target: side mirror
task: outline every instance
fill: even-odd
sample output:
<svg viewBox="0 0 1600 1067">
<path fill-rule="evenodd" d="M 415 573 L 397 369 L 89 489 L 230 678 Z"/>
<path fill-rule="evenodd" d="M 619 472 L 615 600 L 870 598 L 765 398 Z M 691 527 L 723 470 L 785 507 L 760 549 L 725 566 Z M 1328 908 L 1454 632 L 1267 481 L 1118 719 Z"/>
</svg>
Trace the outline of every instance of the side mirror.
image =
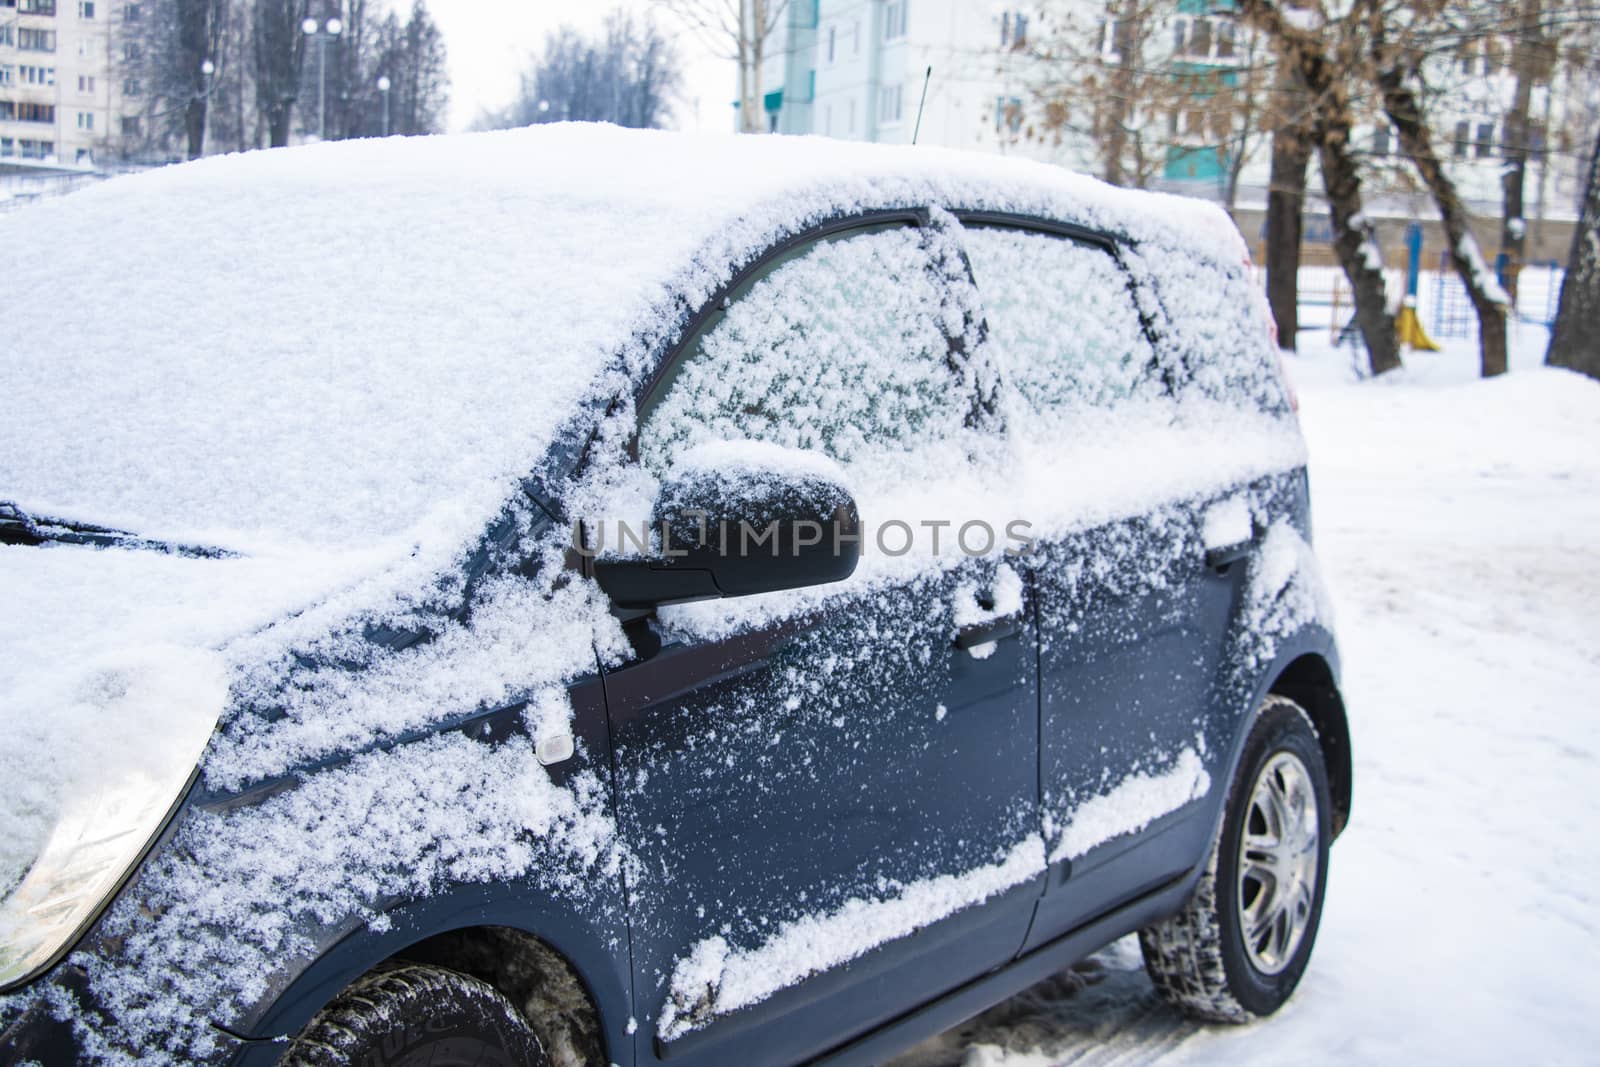
<svg viewBox="0 0 1600 1067">
<path fill-rule="evenodd" d="M 860 557 L 860 522 L 857 508 L 836 466 L 820 455 L 742 442 L 709 446 L 690 453 L 662 487 L 652 513 L 651 529 L 662 537 L 658 553 L 649 557 L 596 557 L 592 571 L 601 588 L 619 608 L 639 608 L 812 586 L 843 580 L 852 574 Z"/>
</svg>

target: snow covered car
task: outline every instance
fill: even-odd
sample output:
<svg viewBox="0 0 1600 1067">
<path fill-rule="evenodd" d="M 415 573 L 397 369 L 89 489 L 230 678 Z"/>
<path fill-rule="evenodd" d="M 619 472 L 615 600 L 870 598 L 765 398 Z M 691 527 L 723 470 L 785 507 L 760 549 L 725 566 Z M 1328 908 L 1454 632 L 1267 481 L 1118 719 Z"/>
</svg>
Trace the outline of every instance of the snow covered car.
<svg viewBox="0 0 1600 1067">
<path fill-rule="evenodd" d="M 1135 930 L 1158 988 L 1204 1019 L 1239 1020 L 1274 1012 L 1305 971 L 1322 907 L 1330 843 L 1349 817 L 1352 773 L 1334 641 L 1310 540 L 1304 445 L 1233 224 L 1210 205 L 1112 188 L 1050 167 L 955 153 L 782 138 L 704 138 L 563 125 L 471 137 L 349 142 L 212 159 L 119 179 L 0 219 L 0 244 L 28 267 L 27 312 L 8 315 L 0 351 L 0 1063 L 874 1063 Z"/>
</svg>

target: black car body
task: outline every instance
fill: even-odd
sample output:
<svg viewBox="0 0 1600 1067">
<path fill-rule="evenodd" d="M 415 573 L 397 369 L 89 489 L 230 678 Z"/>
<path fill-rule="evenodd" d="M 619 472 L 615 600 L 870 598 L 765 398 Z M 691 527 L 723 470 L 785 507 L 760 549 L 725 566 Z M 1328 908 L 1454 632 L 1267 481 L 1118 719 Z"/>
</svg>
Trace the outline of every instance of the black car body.
<svg viewBox="0 0 1600 1067">
<path fill-rule="evenodd" d="M 371 400 L 359 374 L 330 370 L 329 431 L 380 471 L 371 435 L 461 437 L 466 459 L 429 465 L 414 488 L 373 473 L 376 499 L 399 514 L 370 560 L 345 540 L 301 549 L 259 533 L 317 526 L 321 489 L 279 483 L 228 427 L 196 427 L 187 400 L 89 389 L 92 418 L 184 426 L 193 465 L 240 463 L 260 489 L 217 520 L 185 527 L 126 484 L 183 477 L 134 453 L 114 489 L 33 476 L 35 457 L 11 453 L 0 494 L 10 498 L 3 573 L 102 568 L 106 590 L 147 605 L 187 574 L 234 575 L 268 557 L 306 584 L 200 579 L 195 603 L 259 599 L 259 613 L 181 631 L 219 656 L 225 694 L 192 774 L 179 776 L 112 883 L 7 978 L 0 1000 L 0 1061 L 276 1063 L 353 982 L 396 959 L 473 976 L 528 1013 L 551 1062 L 724 1063 L 871 1062 L 974 1013 L 1102 946 L 1181 910 L 1204 875 L 1256 712 L 1275 693 L 1307 714 L 1326 766 L 1329 837 L 1349 817 L 1350 763 L 1335 644 L 1314 563 L 1303 447 L 1235 231 L 1214 209 L 1110 189 L 1048 169 L 932 153 L 685 138 L 563 127 L 441 142 L 327 147 L 178 168 L 13 216 L 0 235 L 40 250 L 69 230 L 75 209 L 115 220 L 131 245 L 185 214 L 267 220 L 310 201 L 324 233 L 246 228 L 230 282 L 198 296 L 235 300 L 268 271 L 250 251 L 282 238 L 317 256 L 309 272 L 390 256 L 390 348 L 365 352 L 373 379 L 452 362 L 517 301 L 550 305 L 527 328 L 578 322 L 583 382 L 514 398 L 549 433 L 524 435 L 471 421 L 565 338 L 532 333 L 457 396 Z M 662 498 L 689 469 L 726 474 L 732 519 L 765 487 L 814 482 L 846 495 L 862 561 L 813 582 L 796 543 L 740 573 L 674 562 Z M 533 242 L 560 211 L 573 237 L 539 278 L 580 280 L 551 293 L 494 255 L 497 226 Z M 430 272 L 407 256 L 482 238 L 451 262 L 498 292 L 488 308 L 425 300 Z M 195 339 L 183 368 L 244 364 L 273 317 L 250 312 L 236 337 Z M 477 237 L 428 219 L 425 192 L 454 175 Z M 386 251 L 362 201 L 388 198 L 421 231 Z M 78 356 L 24 336 L 6 372 L 25 386 L 42 363 Z M 256 384 L 215 401 L 241 419 L 296 400 Z M 51 471 L 94 461 L 20 414 Z M 344 452 L 296 446 L 280 464 L 303 483 Z M 615 291 L 633 239 L 659 275 L 654 286 Z M 283 362 L 340 342 L 338 327 L 299 325 Z M 413 531 L 395 491 L 452 504 Z M 125 358 L 163 361 L 158 324 L 135 336 Z M 323 406 L 317 360 L 304 356 L 305 403 Z M 141 616 L 113 611 L 99 637 L 126 637 Z M 621 308 L 592 329 L 580 298 Z M 52 584 L 27 585 L 47 622 Z M 161 251 L 136 246 L 116 259 L 123 269 Z M 203 496 L 186 482 L 148 500 Z M 29 384 L 17 405 L 56 395 Z"/>
</svg>

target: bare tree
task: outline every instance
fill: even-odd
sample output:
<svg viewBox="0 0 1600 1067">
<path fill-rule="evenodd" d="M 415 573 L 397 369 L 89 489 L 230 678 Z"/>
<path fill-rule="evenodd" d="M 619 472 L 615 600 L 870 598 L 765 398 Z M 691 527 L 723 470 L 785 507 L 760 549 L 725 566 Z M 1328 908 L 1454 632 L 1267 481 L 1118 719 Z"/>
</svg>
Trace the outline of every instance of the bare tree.
<svg viewBox="0 0 1600 1067">
<path fill-rule="evenodd" d="M 1600 380 L 1600 136 L 1597 136 L 1589 167 L 1581 216 L 1575 232 L 1561 293 L 1560 306 L 1552 331 L 1546 361 L 1550 365 L 1570 368 Z"/>
<path fill-rule="evenodd" d="M 736 61 L 738 68 L 740 130 L 746 133 L 764 132 L 763 109 L 761 105 L 762 75 L 767 45 L 789 7 L 789 0 L 654 0 L 691 28 L 720 57 Z"/>
<path fill-rule="evenodd" d="M 1376 22 L 1372 30 L 1376 83 L 1380 91 L 1383 111 L 1396 130 L 1402 150 L 1417 171 L 1439 211 L 1451 252 L 1451 260 L 1468 293 L 1479 323 L 1481 371 L 1485 378 L 1507 372 L 1507 319 L 1511 301 L 1486 264 L 1472 230 L 1466 207 L 1435 146 L 1418 87 L 1423 81 L 1420 50 L 1392 40 L 1384 18 Z"/>
<path fill-rule="evenodd" d="M 412 9 L 397 39 L 393 33 L 394 19 L 392 15 L 386 24 L 389 28 L 389 44 L 380 61 L 392 82 L 391 120 L 392 132 L 408 135 L 437 133 L 442 129 L 448 101 L 449 83 L 446 52 L 441 32 L 429 13 L 423 0 L 413 0 Z"/>
<path fill-rule="evenodd" d="M 1207 172 L 1217 174 L 1220 197 L 1232 211 L 1243 167 L 1263 142 L 1264 110 L 1269 104 L 1272 61 L 1255 34 L 1247 33 L 1229 13 L 1184 14 L 1177 0 L 1108 0 L 1102 5 L 1073 0 L 1053 0 L 1038 12 L 1023 43 L 1005 42 L 998 58 L 1007 70 L 1020 70 L 1028 87 L 1031 121 L 1016 113 L 1006 117 L 1035 141 L 1059 146 L 1080 145 L 1093 152 L 1098 173 L 1111 184 L 1146 187 L 1176 164 L 1203 163 Z"/>
<path fill-rule="evenodd" d="M 1361 173 L 1350 139 L 1355 120 L 1355 94 L 1359 89 L 1366 56 L 1366 37 L 1374 18 L 1382 18 L 1378 0 L 1350 0 L 1331 12 L 1324 3 L 1288 6 L 1273 0 L 1241 0 L 1240 11 L 1248 22 L 1275 42 L 1283 62 L 1290 63 L 1309 100 L 1309 132 L 1322 172 L 1334 233 L 1334 250 L 1353 292 L 1356 322 L 1366 346 L 1371 372 L 1378 375 L 1401 366 L 1395 323 L 1389 309 L 1382 259 L 1374 228 L 1363 207 Z"/>
<path fill-rule="evenodd" d="M 293 110 L 299 96 L 307 42 L 301 23 L 308 17 L 311 0 L 254 0 L 252 45 L 254 53 L 256 102 L 257 109 L 265 117 L 269 142 L 272 147 L 286 146 L 289 140 Z"/>
<path fill-rule="evenodd" d="M 477 123 L 481 128 L 506 128 L 560 120 L 601 121 L 634 128 L 657 128 L 663 126 L 670 115 L 670 102 L 681 92 L 682 76 L 676 51 L 652 20 L 640 20 L 620 9 L 608 16 L 602 35 L 592 40 L 570 27 L 562 27 L 548 34 L 543 52 L 522 76 L 518 97 L 502 112 L 482 116 Z"/>
<path fill-rule="evenodd" d="M 181 142 L 189 159 L 203 155 L 208 111 L 214 91 L 230 58 L 224 51 L 224 37 L 232 5 L 229 0 L 145 0 L 137 18 L 124 22 L 118 75 L 138 85 L 146 96 L 148 126 L 143 132 L 150 144 L 166 148 L 175 140 Z"/>
</svg>

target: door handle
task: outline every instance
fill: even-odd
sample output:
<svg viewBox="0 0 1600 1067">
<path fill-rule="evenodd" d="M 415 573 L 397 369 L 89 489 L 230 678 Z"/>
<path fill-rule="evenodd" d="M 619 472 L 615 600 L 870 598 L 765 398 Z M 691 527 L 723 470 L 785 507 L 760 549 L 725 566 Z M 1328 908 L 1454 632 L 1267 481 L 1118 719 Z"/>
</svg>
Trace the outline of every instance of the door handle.
<svg viewBox="0 0 1600 1067">
<path fill-rule="evenodd" d="M 969 650 L 973 647 L 994 642 L 1019 634 L 1021 627 L 1021 617 L 1018 613 L 1003 617 L 972 624 L 958 629 L 954 644 L 958 649 Z"/>
</svg>

